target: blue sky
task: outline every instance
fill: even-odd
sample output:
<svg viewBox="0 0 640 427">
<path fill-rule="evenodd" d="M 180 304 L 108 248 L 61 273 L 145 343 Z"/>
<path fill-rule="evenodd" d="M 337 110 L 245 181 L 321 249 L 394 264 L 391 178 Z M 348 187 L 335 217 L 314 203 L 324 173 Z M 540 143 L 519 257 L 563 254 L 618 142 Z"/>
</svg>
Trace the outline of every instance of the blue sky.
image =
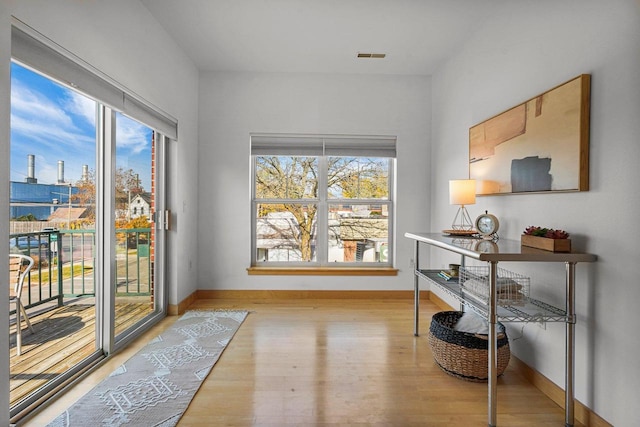
<svg viewBox="0 0 640 427">
<path fill-rule="evenodd" d="M 56 83 L 13 62 L 11 72 L 11 181 L 24 182 L 27 175 L 28 154 L 35 154 L 35 176 L 39 183 L 48 184 L 57 182 L 58 161 L 63 160 L 65 165 L 64 180 L 73 183 L 81 179 L 82 165 L 88 165 L 90 170 L 95 170 L 96 141 L 95 120 L 96 102 L 81 94 Z M 130 168 L 139 174 L 142 185 L 146 191 L 150 191 L 151 149 L 151 129 L 118 113 L 116 117 L 116 163 L 118 167 Z"/>
</svg>

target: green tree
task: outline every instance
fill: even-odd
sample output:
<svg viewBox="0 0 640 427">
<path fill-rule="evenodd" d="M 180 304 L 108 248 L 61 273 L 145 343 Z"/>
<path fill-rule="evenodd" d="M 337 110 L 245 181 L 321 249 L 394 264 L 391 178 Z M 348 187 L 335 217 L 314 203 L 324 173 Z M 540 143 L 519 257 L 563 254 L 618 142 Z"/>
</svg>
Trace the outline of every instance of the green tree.
<svg viewBox="0 0 640 427">
<path fill-rule="evenodd" d="M 30 214 L 20 216 L 20 217 L 15 218 L 16 221 L 26 221 L 28 222 L 37 221 L 37 219 L 33 214 L 29 213 Z"/>
</svg>

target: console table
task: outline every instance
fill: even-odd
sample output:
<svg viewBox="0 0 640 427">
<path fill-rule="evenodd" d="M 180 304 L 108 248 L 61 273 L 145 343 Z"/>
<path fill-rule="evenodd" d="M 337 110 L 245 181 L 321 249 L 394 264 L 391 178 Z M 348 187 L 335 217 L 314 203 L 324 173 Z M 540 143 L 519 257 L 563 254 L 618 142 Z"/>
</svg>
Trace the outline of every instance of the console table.
<svg viewBox="0 0 640 427">
<path fill-rule="evenodd" d="M 497 425 L 496 413 L 497 403 L 497 340 L 496 325 L 499 321 L 526 322 L 543 322 L 550 321 L 566 323 L 565 396 L 565 423 L 566 427 L 574 425 L 574 328 L 576 320 L 575 311 L 575 267 L 578 262 L 595 262 L 598 256 L 592 254 L 573 252 L 565 253 L 545 251 L 521 246 L 520 241 L 500 239 L 496 242 L 466 237 L 444 236 L 440 233 L 407 232 L 404 236 L 414 241 L 414 335 L 419 336 L 419 290 L 420 279 L 425 280 L 441 289 L 461 303 L 486 319 L 489 325 L 488 344 L 488 425 L 492 427 Z M 524 305 L 516 307 L 506 306 L 499 306 L 496 289 L 498 262 L 565 262 L 566 295 L 564 308 L 555 307 L 542 301 L 527 297 Z M 419 259 L 421 245 L 425 245 L 459 254 L 461 258 L 461 266 L 465 265 L 466 258 L 487 262 L 489 270 L 488 280 L 489 290 L 487 304 L 465 297 L 463 290 L 457 280 L 444 280 L 438 274 L 440 270 L 421 269 Z"/>
</svg>

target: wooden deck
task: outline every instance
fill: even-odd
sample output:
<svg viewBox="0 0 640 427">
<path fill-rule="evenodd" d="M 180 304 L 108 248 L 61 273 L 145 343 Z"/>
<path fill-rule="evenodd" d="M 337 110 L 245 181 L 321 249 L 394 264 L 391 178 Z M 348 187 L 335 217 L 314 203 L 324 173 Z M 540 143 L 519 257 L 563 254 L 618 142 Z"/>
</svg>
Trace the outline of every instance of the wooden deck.
<svg viewBox="0 0 640 427">
<path fill-rule="evenodd" d="M 90 300 L 79 300 L 79 301 L 30 317 L 34 330 L 32 335 L 23 323 L 22 348 L 22 356 L 16 356 L 15 324 L 11 325 L 10 332 L 10 402 L 12 406 L 48 382 L 84 359 L 95 351 L 95 307 Z M 115 319 L 116 325 L 116 336 L 152 312 L 153 308 L 152 303 L 117 303 Z"/>
</svg>

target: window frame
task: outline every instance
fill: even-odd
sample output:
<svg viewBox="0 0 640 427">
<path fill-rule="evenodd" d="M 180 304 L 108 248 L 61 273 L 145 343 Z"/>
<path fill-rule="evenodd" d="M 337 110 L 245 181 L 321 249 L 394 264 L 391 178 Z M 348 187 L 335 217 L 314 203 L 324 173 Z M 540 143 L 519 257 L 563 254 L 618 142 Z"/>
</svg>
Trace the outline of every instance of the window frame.
<svg viewBox="0 0 640 427">
<path fill-rule="evenodd" d="M 304 135 L 282 134 L 250 134 L 251 156 L 250 190 L 251 203 L 251 265 L 249 272 L 261 268 L 272 268 L 282 270 L 347 270 L 390 269 L 394 267 L 395 240 L 395 214 L 396 136 L 344 135 Z M 316 227 L 315 239 L 316 243 L 315 261 L 259 261 L 257 243 L 258 205 L 271 203 L 281 204 L 288 203 L 317 204 Z M 388 254 L 386 262 L 375 261 L 371 262 L 356 261 L 342 262 L 329 262 L 329 211 L 331 205 L 373 205 L 387 206 L 387 236 Z M 257 158 L 266 156 L 291 157 L 316 157 L 318 161 L 318 198 L 283 199 L 265 198 L 256 198 Z M 388 199 L 342 198 L 329 198 L 328 177 L 328 161 L 330 157 L 381 158 L 386 158 L 388 162 Z"/>
</svg>

